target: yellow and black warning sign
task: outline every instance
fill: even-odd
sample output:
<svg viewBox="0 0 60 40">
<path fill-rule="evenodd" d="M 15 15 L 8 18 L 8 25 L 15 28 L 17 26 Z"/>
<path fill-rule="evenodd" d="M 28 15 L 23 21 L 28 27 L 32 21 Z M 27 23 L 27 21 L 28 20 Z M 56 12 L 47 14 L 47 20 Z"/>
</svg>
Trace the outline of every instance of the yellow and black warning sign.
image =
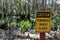
<svg viewBox="0 0 60 40">
<path fill-rule="evenodd" d="M 50 16 L 50 12 L 43 12 L 37 11 L 36 14 L 36 31 L 39 32 L 49 32 L 50 30 L 50 19 L 51 21 Z"/>
</svg>

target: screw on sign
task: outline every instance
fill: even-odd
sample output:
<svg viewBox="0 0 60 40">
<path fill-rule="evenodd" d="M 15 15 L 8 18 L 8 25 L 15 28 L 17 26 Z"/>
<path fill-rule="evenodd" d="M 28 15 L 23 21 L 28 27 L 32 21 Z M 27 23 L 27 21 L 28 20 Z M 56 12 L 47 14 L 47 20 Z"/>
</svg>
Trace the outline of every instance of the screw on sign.
<svg viewBox="0 0 60 40">
<path fill-rule="evenodd" d="M 40 40 L 45 40 L 45 32 L 49 32 L 50 30 L 50 12 L 45 12 L 47 11 L 42 12 L 38 11 L 36 13 L 36 32 L 40 32 Z"/>
</svg>

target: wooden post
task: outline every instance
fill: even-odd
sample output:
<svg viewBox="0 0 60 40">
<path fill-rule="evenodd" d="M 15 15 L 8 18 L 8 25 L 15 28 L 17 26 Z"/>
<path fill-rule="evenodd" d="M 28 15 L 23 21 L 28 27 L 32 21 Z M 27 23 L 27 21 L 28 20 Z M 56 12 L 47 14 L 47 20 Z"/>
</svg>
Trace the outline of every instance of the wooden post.
<svg viewBox="0 0 60 40">
<path fill-rule="evenodd" d="M 45 40 L 45 31 L 44 33 L 40 33 L 40 40 Z"/>
</svg>

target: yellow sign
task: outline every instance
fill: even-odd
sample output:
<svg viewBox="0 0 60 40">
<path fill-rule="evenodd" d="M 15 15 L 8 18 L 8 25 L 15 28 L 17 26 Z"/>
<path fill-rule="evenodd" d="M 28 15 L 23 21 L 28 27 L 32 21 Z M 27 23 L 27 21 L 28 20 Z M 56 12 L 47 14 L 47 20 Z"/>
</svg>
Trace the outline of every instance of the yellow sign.
<svg viewBox="0 0 60 40">
<path fill-rule="evenodd" d="M 36 12 L 36 32 L 49 32 L 50 30 L 50 12 Z"/>
</svg>

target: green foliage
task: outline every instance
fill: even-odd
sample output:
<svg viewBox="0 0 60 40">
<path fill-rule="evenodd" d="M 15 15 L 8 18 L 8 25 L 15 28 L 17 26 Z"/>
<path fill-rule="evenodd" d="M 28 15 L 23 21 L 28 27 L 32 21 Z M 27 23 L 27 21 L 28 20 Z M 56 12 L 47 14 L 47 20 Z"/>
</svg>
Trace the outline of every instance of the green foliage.
<svg viewBox="0 0 60 40">
<path fill-rule="evenodd" d="M 28 30 L 30 26 L 30 24 L 29 20 L 23 20 L 21 21 L 20 22 L 20 26 L 19 30 L 20 28 L 22 32 L 24 32 Z"/>
<path fill-rule="evenodd" d="M 15 20 L 14 22 L 12 22 L 8 23 L 9 28 L 10 27 L 12 27 L 16 28 L 18 24 Z"/>
<path fill-rule="evenodd" d="M 6 20 L 0 19 L 0 25 L 4 23 L 5 21 Z"/>
<path fill-rule="evenodd" d="M 58 28 L 59 23 L 60 21 L 60 17 L 56 15 L 56 17 L 55 15 L 52 19 L 51 26 L 51 30 L 57 30 Z"/>
<path fill-rule="evenodd" d="M 25 4 L 25 0 L 20 0 L 21 7 L 22 6 Z"/>
</svg>

